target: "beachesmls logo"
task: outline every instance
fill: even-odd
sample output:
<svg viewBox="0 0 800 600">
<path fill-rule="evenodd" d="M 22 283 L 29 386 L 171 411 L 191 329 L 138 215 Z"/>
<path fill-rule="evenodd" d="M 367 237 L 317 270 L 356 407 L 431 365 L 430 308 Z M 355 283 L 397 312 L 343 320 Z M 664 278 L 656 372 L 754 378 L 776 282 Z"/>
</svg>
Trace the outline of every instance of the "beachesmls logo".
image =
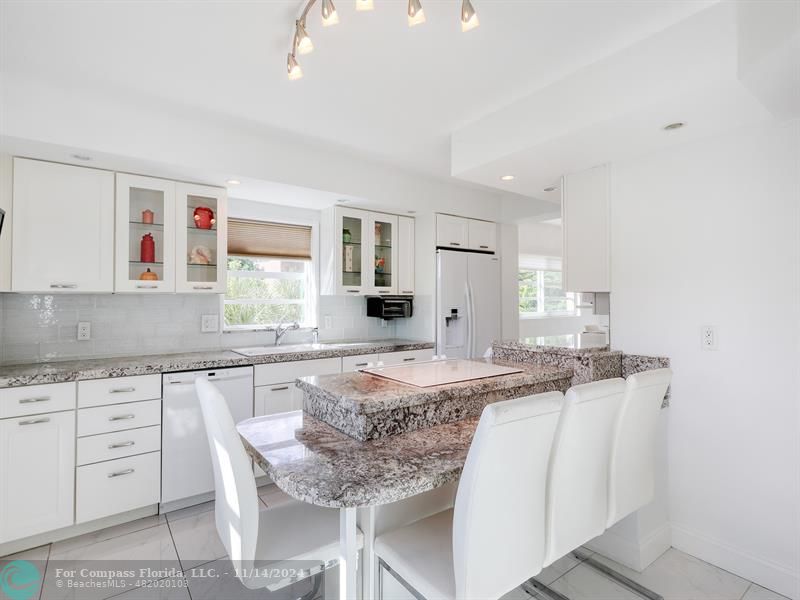
<svg viewBox="0 0 800 600">
<path fill-rule="evenodd" d="M 6 597 L 12 600 L 28 600 L 38 593 L 41 576 L 37 567 L 31 562 L 24 560 L 14 560 L 5 565 L 0 572 L 0 588 Z"/>
</svg>

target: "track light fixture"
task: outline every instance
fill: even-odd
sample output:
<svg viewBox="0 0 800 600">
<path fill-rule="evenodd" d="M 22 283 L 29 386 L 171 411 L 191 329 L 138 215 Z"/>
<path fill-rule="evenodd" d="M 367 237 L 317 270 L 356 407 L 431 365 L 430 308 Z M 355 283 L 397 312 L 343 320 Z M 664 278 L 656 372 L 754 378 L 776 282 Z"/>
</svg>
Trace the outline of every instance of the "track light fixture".
<svg viewBox="0 0 800 600">
<path fill-rule="evenodd" d="M 425 22 L 426 18 L 425 17 L 424 11 L 419 0 L 409 0 L 407 13 L 408 15 L 408 22 L 409 28 Z"/>
<path fill-rule="evenodd" d="M 302 69 L 296 59 L 296 54 L 303 55 L 313 52 L 314 46 L 305 28 L 308 13 L 317 0 L 307 0 L 300 17 L 295 21 L 295 29 L 293 34 L 291 51 L 287 57 L 287 75 L 290 80 L 300 79 L 303 75 Z M 460 16 L 462 32 L 469 31 L 479 26 L 478 16 L 470 0 L 462 0 Z M 413 27 L 426 21 L 425 14 L 420 0 L 408 0 L 407 14 L 409 27 Z M 330 26 L 339 23 L 339 17 L 332 0 L 321 0 L 321 6 L 322 26 Z M 370 11 L 374 9 L 374 0 L 355 0 L 356 11 Z"/>
</svg>

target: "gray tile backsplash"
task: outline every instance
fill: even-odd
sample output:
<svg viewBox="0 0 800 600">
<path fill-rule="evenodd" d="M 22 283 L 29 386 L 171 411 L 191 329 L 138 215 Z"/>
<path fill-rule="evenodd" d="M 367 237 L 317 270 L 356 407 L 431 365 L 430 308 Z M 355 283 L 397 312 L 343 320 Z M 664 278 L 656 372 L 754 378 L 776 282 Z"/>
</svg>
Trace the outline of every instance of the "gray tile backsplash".
<svg viewBox="0 0 800 600">
<path fill-rule="evenodd" d="M 273 334 L 265 332 L 200 333 L 201 315 L 220 313 L 219 297 L 215 295 L 36 295 L 0 294 L 0 361 L 5 364 L 113 356 L 194 351 L 269 344 L 273 342 Z M 380 319 L 366 317 L 366 304 L 363 298 L 324 296 L 319 299 L 320 341 L 350 339 L 382 339 L 396 337 L 396 327 L 393 322 L 382 328 Z M 77 324 L 81 321 L 91 322 L 91 341 L 77 341 Z M 311 341 L 308 331 L 289 332 L 284 339 L 283 344 Z M 330 315 L 330 328 L 324 328 L 326 315 Z"/>
</svg>

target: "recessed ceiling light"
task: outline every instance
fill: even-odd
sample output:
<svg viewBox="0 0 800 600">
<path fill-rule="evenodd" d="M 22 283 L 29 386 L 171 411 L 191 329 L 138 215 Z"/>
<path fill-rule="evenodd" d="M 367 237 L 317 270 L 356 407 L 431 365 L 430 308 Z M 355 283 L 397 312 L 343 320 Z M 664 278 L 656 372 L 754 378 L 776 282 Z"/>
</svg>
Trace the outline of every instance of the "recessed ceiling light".
<svg viewBox="0 0 800 600">
<path fill-rule="evenodd" d="M 72 158 L 83 161 L 89 161 L 93 159 L 90 156 L 78 154 L 71 154 Z"/>
<path fill-rule="evenodd" d="M 683 122 L 674 122 L 664 126 L 663 128 L 665 131 L 669 131 L 676 130 L 682 128 L 687 124 Z"/>
<path fill-rule="evenodd" d="M 515 176 L 513 175 L 504 175 L 499 178 L 503 181 L 511 181 L 515 179 Z"/>
<path fill-rule="evenodd" d="M 240 180 L 234 179 L 230 179 L 225 182 L 229 185 L 238 185 L 242 182 Z"/>
<path fill-rule="evenodd" d="M 544 192 L 552 192 L 557 190 L 559 188 L 555 186 L 548 186 L 543 189 Z"/>
</svg>

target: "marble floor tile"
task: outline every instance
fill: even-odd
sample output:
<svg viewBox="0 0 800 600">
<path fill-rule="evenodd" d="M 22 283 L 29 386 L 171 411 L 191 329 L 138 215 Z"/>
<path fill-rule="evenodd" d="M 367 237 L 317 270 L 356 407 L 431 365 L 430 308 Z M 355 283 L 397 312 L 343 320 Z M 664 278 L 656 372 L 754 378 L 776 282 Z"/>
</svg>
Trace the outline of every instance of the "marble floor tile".
<svg viewBox="0 0 800 600">
<path fill-rule="evenodd" d="M 790 600 L 784 596 L 753 583 L 750 586 L 742 598 L 742 600 Z"/>
<path fill-rule="evenodd" d="M 750 582 L 735 575 L 675 549 L 671 548 L 641 573 L 635 571 L 597 554 L 595 558 L 633 580 L 663 596 L 667 600 L 739 600 L 746 592 Z"/>
<path fill-rule="evenodd" d="M 103 570 L 133 570 L 138 573 L 139 569 L 146 567 L 157 569 L 180 569 L 178 558 L 168 525 L 161 524 L 94 543 L 89 545 L 51 552 L 45 575 L 41 600 L 101 600 L 127 591 L 125 587 L 102 587 L 80 588 L 70 587 L 64 584 L 66 579 L 58 576 L 58 569 L 70 569 L 79 572 L 84 569 L 92 571 Z M 140 579 L 138 575 L 125 580 L 130 590 Z M 87 580 L 84 578 L 76 578 L 75 580 Z M 114 577 L 117 582 L 121 578 Z"/>
<path fill-rule="evenodd" d="M 166 523 L 166 519 L 164 515 L 153 515 L 132 521 L 77 536 L 53 543 L 53 552 L 60 553 L 94 544 L 106 540 Z"/>
<path fill-rule="evenodd" d="M 274 484 L 269 484 L 258 489 L 259 496 L 268 508 L 279 506 L 288 502 L 294 502 L 295 500 L 287 494 L 281 490 Z"/>
<path fill-rule="evenodd" d="M 537 580 L 548 586 L 579 564 L 578 560 L 570 554 L 568 554 L 543 569 L 536 577 Z"/>
<path fill-rule="evenodd" d="M 169 512 L 165 515 L 168 521 L 172 522 L 184 518 L 197 515 L 206 512 L 214 510 L 215 505 L 215 501 L 212 500 L 195 505 Z"/>
<path fill-rule="evenodd" d="M 584 564 L 579 564 L 551 584 L 552 589 L 573 600 L 642 600 L 640 596 L 620 586 Z M 682 600 L 690 600 L 688 596 Z"/>
<path fill-rule="evenodd" d="M 187 570 L 197 565 L 225 557 L 227 552 L 218 535 L 216 528 L 214 511 L 206 511 L 178 519 L 169 518 L 169 525 L 183 570 Z"/>
</svg>

